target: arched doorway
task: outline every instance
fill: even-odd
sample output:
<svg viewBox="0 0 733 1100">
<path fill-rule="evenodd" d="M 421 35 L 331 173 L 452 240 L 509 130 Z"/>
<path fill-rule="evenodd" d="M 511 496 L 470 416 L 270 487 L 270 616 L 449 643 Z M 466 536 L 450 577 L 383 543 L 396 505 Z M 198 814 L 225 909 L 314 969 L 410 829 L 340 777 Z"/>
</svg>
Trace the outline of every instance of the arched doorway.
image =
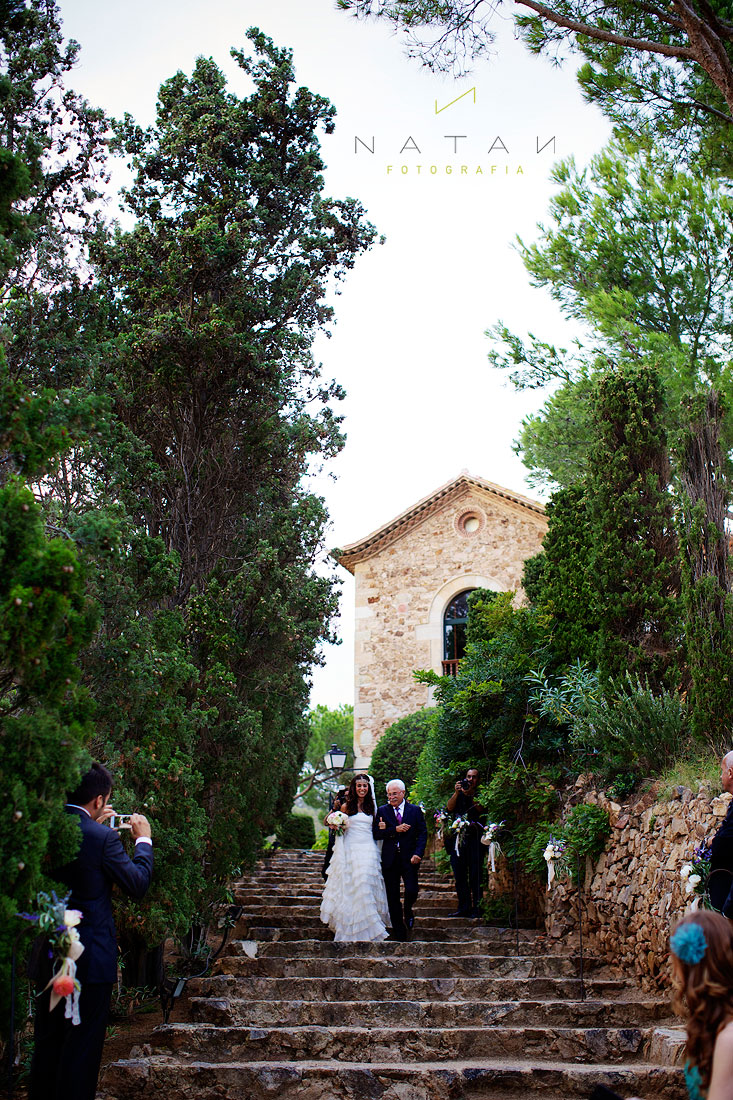
<svg viewBox="0 0 733 1100">
<path fill-rule="evenodd" d="M 455 595 L 446 607 L 443 618 L 443 654 L 442 669 L 443 675 L 456 675 L 459 663 L 465 652 L 468 616 L 468 598 L 473 589 L 469 588 L 462 591 Z"/>
</svg>

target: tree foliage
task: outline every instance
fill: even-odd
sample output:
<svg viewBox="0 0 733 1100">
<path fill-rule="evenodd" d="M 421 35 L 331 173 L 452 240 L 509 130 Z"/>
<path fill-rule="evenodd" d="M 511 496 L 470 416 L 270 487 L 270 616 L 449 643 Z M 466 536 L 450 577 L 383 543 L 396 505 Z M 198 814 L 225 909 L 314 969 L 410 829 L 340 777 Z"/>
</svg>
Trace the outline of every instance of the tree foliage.
<svg viewBox="0 0 733 1100">
<path fill-rule="evenodd" d="M 436 712 L 434 708 L 425 708 L 399 719 L 386 729 L 380 738 L 373 752 L 369 769 L 374 779 L 376 795 L 379 802 L 383 802 L 387 783 L 393 779 L 401 779 L 405 784 L 407 791 L 411 791 L 418 772 L 418 762 L 431 730 L 436 722 Z"/>
<path fill-rule="evenodd" d="M 679 683 L 680 642 L 678 545 L 669 490 L 670 470 L 665 427 L 664 398 L 658 374 L 646 364 L 629 364 L 622 369 L 606 371 L 597 378 L 594 405 L 597 446 L 591 454 L 588 503 L 594 538 L 590 565 L 594 580 L 599 631 L 597 656 L 600 668 L 606 677 L 623 675 L 627 670 L 646 678 L 652 685 L 673 687 Z"/>
<path fill-rule="evenodd" d="M 327 517 L 323 501 L 306 489 L 305 476 L 336 453 L 343 442 L 335 407 L 340 387 L 321 378 L 310 345 L 333 318 L 325 297 L 375 237 L 358 203 L 324 195 L 319 136 L 334 129 L 329 101 L 295 85 L 292 55 L 252 29 L 248 51 L 233 51 L 251 90 L 239 98 L 211 59 L 199 59 L 190 77 L 179 72 L 161 87 L 157 124 L 145 131 L 128 116 L 116 126 L 116 141 L 136 173 L 124 199 L 133 226 L 109 233 L 96 216 L 97 174 L 102 171 L 104 118 L 60 85 L 78 52 L 74 43 L 64 46 L 54 5 L 11 0 L 1 35 L 4 55 L 0 224 L 5 295 L 0 300 L 8 363 L 0 373 L 0 492 L 4 493 L 0 538 L 6 588 L 0 636 L 7 711 L 0 768 L 20 817 L 0 838 L 5 867 L 16 863 L 2 914 L 30 906 L 50 833 L 57 830 L 64 792 L 75 785 L 92 730 L 91 751 L 114 772 L 117 808 L 149 813 L 156 843 L 156 875 L 145 902 L 121 907 L 117 918 L 129 956 L 206 918 L 235 868 L 254 859 L 262 839 L 289 810 L 309 735 L 306 707 L 310 674 L 336 606 L 335 582 L 318 568 Z"/>
<path fill-rule="evenodd" d="M 598 597 L 595 582 L 596 575 L 593 564 L 595 542 L 585 486 L 578 486 L 556 492 L 546 506 L 548 525 L 541 554 L 525 562 L 525 578 L 523 586 L 532 605 L 551 614 L 552 650 L 561 664 L 569 664 L 577 659 L 594 661 L 597 655 L 598 639 Z"/>
<path fill-rule="evenodd" d="M 699 0 L 680 2 L 665 8 L 620 0 L 599 6 L 588 0 L 557 0 L 546 4 L 531 0 L 513 0 L 511 7 L 519 34 L 532 52 L 549 54 L 555 59 L 575 50 L 583 60 L 578 79 L 587 99 L 598 104 L 616 124 L 632 133 L 652 123 L 662 137 L 692 155 L 699 144 L 708 159 L 730 166 L 726 153 L 733 116 L 733 11 L 728 4 L 712 4 Z M 408 54 L 434 70 L 463 75 L 471 62 L 494 53 L 499 4 L 492 0 L 337 0 L 339 7 L 359 18 L 384 18 L 405 36 Z"/>
</svg>

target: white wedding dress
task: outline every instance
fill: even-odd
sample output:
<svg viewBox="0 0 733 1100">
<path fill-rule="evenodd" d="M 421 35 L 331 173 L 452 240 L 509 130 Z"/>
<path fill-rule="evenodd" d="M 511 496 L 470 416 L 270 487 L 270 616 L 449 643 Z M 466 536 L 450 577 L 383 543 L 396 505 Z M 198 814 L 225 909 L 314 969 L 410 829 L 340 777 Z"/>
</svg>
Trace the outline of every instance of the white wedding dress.
<svg viewBox="0 0 733 1100">
<path fill-rule="evenodd" d="M 376 942 L 386 939 L 389 916 L 379 850 L 372 834 L 372 816 L 359 812 L 351 816 L 345 834 L 336 837 L 321 904 L 320 918 L 335 934 L 335 941 L 353 942 L 358 941 Z"/>
</svg>

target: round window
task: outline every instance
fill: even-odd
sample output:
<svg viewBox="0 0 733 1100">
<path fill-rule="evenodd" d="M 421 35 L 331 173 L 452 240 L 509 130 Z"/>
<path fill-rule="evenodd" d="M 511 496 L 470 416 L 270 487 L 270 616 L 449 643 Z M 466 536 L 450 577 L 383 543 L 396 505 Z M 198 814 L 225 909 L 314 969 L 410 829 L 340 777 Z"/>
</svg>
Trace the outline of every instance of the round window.
<svg viewBox="0 0 733 1100">
<path fill-rule="evenodd" d="M 484 519 L 483 515 L 477 510 L 467 510 L 456 517 L 455 525 L 458 533 L 464 536 L 470 536 L 478 532 L 483 525 Z"/>
</svg>

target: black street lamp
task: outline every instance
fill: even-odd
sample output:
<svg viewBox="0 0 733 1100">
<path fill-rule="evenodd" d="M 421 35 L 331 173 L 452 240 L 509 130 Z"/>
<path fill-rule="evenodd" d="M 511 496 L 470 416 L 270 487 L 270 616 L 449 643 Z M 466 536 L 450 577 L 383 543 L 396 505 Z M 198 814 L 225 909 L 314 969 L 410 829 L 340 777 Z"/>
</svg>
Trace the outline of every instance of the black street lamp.
<svg viewBox="0 0 733 1100">
<path fill-rule="evenodd" d="M 337 771 L 343 770 L 346 762 L 347 754 L 345 750 L 338 748 L 336 744 L 332 744 L 331 748 L 324 754 L 324 761 L 325 765 L 328 770 Z"/>
</svg>

